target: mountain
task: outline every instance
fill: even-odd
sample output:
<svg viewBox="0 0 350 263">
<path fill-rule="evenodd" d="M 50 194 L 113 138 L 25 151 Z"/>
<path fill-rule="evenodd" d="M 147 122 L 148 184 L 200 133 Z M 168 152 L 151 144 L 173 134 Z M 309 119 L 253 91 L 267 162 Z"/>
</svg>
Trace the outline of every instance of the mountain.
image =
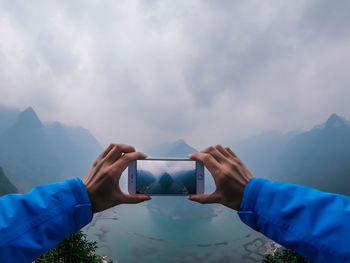
<svg viewBox="0 0 350 263">
<path fill-rule="evenodd" d="M 94 160 L 102 149 L 97 141 L 87 130 L 80 127 L 69 127 L 58 122 L 48 123 L 42 123 L 33 109 L 30 107 L 19 113 L 11 125 L 0 134 L 0 162 L 7 172 L 8 177 L 18 186 L 20 191 L 27 191 L 34 186 L 63 180 L 69 177 L 83 177 L 86 173 Z"/>
<path fill-rule="evenodd" d="M 51 123 L 47 123 L 45 129 L 46 137 L 48 141 L 49 148 L 53 150 L 55 154 L 55 160 L 63 169 L 61 172 L 61 177 L 65 178 L 75 176 L 81 177 L 85 175 L 93 162 L 102 150 L 102 148 L 95 138 L 91 134 L 88 130 L 81 127 L 70 127 L 58 122 L 53 122 Z"/>
<path fill-rule="evenodd" d="M 188 155 L 197 151 L 196 149 L 188 145 L 184 140 L 180 139 L 176 141 L 170 146 L 167 152 L 164 156 L 171 157 L 187 157 Z"/>
<path fill-rule="evenodd" d="M 149 193 L 164 194 L 187 194 L 189 193 L 194 194 L 196 190 L 196 174 L 192 171 L 180 171 L 170 174 L 166 172 L 161 174 L 156 177 L 146 170 L 138 170 L 137 183 L 137 192 Z"/>
<path fill-rule="evenodd" d="M 0 166 L 0 196 L 2 196 L 11 193 L 17 193 L 18 191 L 17 189 L 10 181 L 5 175 L 5 174 L 2 168 Z"/>
<path fill-rule="evenodd" d="M 19 110 L 15 109 L 4 108 L 0 107 L 0 134 L 2 133 L 13 124 L 20 112 Z"/>
<path fill-rule="evenodd" d="M 137 177 L 137 184 L 136 182 L 137 187 L 136 192 L 142 192 L 142 193 L 146 191 L 149 186 L 154 182 L 155 182 L 156 179 L 152 173 L 146 170 L 138 170 L 138 175 L 142 175 Z"/>
<path fill-rule="evenodd" d="M 279 131 L 268 131 L 252 137 L 246 139 L 235 144 L 232 149 L 247 166 L 254 176 L 259 177 L 269 177 L 272 168 L 275 164 L 279 156 L 284 148 L 290 140 L 300 132 L 296 131 L 289 132 L 285 134 Z"/>
<path fill-rule="evenodd" d="M 165 143 L 157 146 L 152 149 L 149 150 L 149 155 L 157 157 L 172 157 L 187 158 L 189 154 L 196 152 L 197 152 L 197 150 L 189 145 L 184 141 L 184 140 L 180 139 L 173 142 Z"/>
<path fill-rule="evenodd" d="M 254 176 L 275 180 L 290 182 L 304 185 L 314 187 L 321 190 L 338 193 L 350 194 L 350 122 L 343 117 L 333 113 L 326 122 L 315 126 L 309 131 L 295 131 L 284 134 L 277 131 L 266 132 L 235 144 L 232 149 L 247 166 Z"/>
<path fill-rule="evenodd" d="M 21 113 L 19 115 L 13 124 L 0 135 L 0 162 L 6 170 L 9 178 L 21 189 L 29 190 L 32 187 L 41 183 L 48 183 L 57 180 L 60 172 L 60 168 L 54 161 L 53 152 L 49 149 L 43 125 L 32 108 L 28 108 Z"/>
<path fill-rule="evenodd" d="M 315 126 L 312 130 L 299 134 L 290 140 L 285 147 L 278 158 L 271 177 L 272 179 L 291 182 L 308 186 L 314 187 L 321 190 L 350 195 L 350 127 L 349 123 L 346 119 L 335 114 L 332 114 L 327 121 L 323 124 Z"/>
</svg>

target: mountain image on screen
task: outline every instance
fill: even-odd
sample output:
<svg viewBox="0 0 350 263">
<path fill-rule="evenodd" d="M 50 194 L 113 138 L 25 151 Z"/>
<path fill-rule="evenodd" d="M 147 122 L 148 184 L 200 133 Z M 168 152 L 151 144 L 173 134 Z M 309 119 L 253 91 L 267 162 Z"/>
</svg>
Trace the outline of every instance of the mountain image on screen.
<svg viewBox="0 0 350 263">
<path fill-rule="evenodd" d="M 159 184 L 162 188 L 166 190 L 170 188 L 171 188 L 172 185 L 174 181 L 170 175 L 170 174 L 166 172 L 161 175 L 159 180 Z"/>
<path fill-rule="evenodd" d="M 138 173 L 136 187 L 137 185 L 136 189 L 137 193 L 145 193 L 150 186 L 151 185 L 153 184 L 156 179 L 149 171 L 143 170 L 138 170 L 137 173 Z"/>
<path fill-rule="evenodd" d="M 175 173 L 171 175 L 169 173 L 165 172 L 158 176 L 159 180 L 148 171 L 142 170 L 138 170 L 137 181 L 137 193 L 156 194 L 194 194 L 196 191 L 196 175 L 195 170 L 187 171 L 182 171 Z"/>
</svg>

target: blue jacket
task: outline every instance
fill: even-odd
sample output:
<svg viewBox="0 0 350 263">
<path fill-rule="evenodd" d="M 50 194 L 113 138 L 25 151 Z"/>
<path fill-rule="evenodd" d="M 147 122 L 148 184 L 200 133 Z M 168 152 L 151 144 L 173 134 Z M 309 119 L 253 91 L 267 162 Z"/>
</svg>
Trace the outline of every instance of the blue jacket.
<svg viewBox="0 0 350 263">
<path fill-rule="evenodd" d="M 260 232 L 286 247 L 294 250 L 305 257 L 315 262 L 350 262 L 350 198 L 345 196 L 321 192 L 314 189 L 282 182 L 271 182 L 264 179 L 252 178 L 245 189 L 240 211 L 238 213 L 242 221 L 254 229 Z M 27 194 L 11 194 L 0 198 L 0 259 L 1 263 L 14 262 L 31 262 L 48 250 L 54 247 L 61 241 L 91 221 L 92 217 L 92 211 L 91 204 L 84 185 L 81 180 L 76 178 L 67 180 L 63 182 L 37 187 Z"/>
<path fill-rule="evenodd" d="M 83 182 L 80 179 L 76 178 L 59 183 L 55 183 L 36 187 L 27 194 L 10 194 L 0 198 L 0 263 L 14 263 L 31 262 L 47 251 L 56 246 L 63 240 L 90 222 L 92 218 L 92 207 Z"/>
<path fill-rule="evenodd" d="M 244 190 L 244 194 L 240 209 L 238 213 L 242 221 L 252 228 L 280 244 L 295 251 L 306 258 L 314 262 L 341 263 L 350 262 L 350 197 L 341 195 L 322 192 L 312 188 L 281 182 L 271 182 L 267 180 L 258 178 L 252 178 Z"/>
</svg>

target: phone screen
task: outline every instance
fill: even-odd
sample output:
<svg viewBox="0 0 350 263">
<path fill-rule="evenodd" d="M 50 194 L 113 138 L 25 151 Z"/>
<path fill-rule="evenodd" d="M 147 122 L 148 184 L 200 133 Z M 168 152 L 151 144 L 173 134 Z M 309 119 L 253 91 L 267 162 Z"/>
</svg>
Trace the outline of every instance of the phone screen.
<svg viewBox="0 0 350 263">
<path fill-rule="evenodd" d="M 188 160 L 138 160 L 136 164 L 137 169 L 136 176 L 136 193 L 148 194 L 173 195 L 182 194 L 184 195 L 196 193 L 196 161 Z"/>
</svg>

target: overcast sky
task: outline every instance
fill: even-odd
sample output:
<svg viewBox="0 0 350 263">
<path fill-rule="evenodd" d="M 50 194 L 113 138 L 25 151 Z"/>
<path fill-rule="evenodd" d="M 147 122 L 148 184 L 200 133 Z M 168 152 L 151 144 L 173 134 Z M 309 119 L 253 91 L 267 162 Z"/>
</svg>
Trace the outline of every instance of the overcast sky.
<svg viewBox="0 0 350 263">
<path fill-rule="evenodd" d="M 241 139 L 268 130 L 277 129 L 283 131 L 311 128 L 315 124 L 324 122 L 331 113 L 335 112 L 350 119 L 350 15 L 350 1 L 344 0 L 331 1 L 319 0 L 302 1 L 258 0 L 232 1 L 197 0 L 91 1 L 30 1 L 0 0 L 0 106 L 24 108 L 31 105 L 43 121 L 61 121 L 67 124 L 84 126 L 92 132 L 103 145 L 112 142 L 125 142 L 143 148 L 155 143 L 183 138 L 190 144 L 199 149 L 211 144 Z"/>
</svg>

